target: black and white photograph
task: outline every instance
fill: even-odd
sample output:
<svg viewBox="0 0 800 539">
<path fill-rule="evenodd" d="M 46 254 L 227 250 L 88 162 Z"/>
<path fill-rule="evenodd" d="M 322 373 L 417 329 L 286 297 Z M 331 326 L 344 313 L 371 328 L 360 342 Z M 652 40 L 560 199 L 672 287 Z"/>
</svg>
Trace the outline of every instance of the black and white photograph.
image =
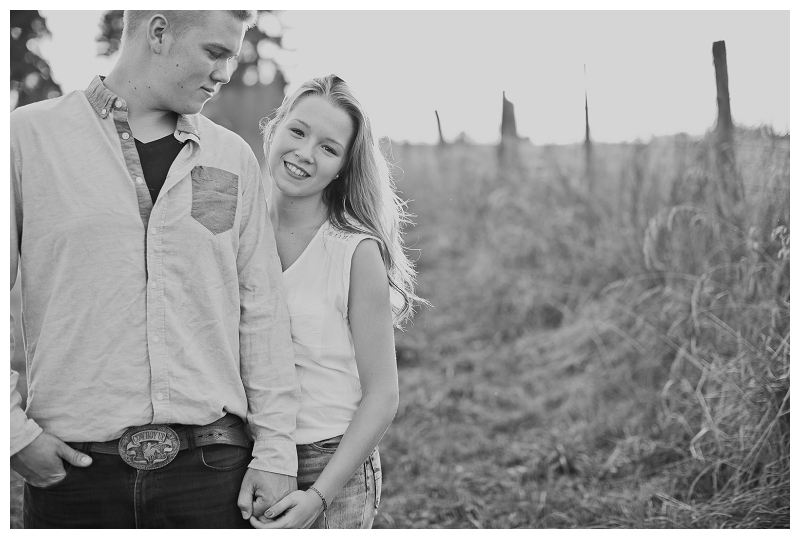
<svg viewBox="0 0 800 539">
<path fill-rule="evenodd" d="M 713 3 L 501 2 L 491 4 L 428 2 L 322 5 L 318 2 L 279 3 L 266 10 L 10 10 L 10 313 L 10 529 L 536 529 L 790 529 L 790 4 L 781 0 L 724 7 Z"/>
</svg>

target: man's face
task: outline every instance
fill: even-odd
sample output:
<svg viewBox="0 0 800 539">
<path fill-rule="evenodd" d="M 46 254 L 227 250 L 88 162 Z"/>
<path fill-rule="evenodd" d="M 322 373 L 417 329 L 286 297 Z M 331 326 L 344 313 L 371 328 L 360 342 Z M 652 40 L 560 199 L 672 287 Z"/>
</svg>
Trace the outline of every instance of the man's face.
<svg viewBox="0 0 800 539">
<path fill-rule="evenodd" d="M 183 114 L 199 113 L 207 101 L 225 84 L 230 80 L 229 61 L 239 54 L 246 29 L 245 24 L 226 11 L 208 11 L 196 26 L 187 29 L 176 39 L 170 31 L 164 34 L 164 52 L 158 56 L 160 76 L 156 82 L 156 93 L 159 97 L 159 108 Z"/>
</svg>

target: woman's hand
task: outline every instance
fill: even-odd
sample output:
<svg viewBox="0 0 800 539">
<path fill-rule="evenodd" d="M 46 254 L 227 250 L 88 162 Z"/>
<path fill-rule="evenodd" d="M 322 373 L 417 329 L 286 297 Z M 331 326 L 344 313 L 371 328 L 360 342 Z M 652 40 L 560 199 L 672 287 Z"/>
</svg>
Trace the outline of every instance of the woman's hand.
<svg viewBox="0 0 800 539">
<path fill-rule="evenodd" d="M 250 523 L 255 528 L 267 529 L 284 528 L 309 528 L 323 511 L 322 499 L 312 491 L 302 491 L 298 490 L 290 493 L 266 511 L 264 515 L 250 517 Z"/>
</svg>

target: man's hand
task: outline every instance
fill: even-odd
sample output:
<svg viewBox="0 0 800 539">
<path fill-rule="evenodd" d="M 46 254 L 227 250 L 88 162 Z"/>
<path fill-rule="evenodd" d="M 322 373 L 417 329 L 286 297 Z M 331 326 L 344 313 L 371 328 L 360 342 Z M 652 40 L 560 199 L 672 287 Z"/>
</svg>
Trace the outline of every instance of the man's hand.
<svg viewBox="0 0 800 539">
<path fill-rule="evenodd" d="M 93 460 L 89 456 L 77 451 L 59 439 L 43 431 L 33 441 L 11 457 L 11 467 L 24 478 L 26 482 L 35 487 L 46 487 L 54 484 L 63 479 L 66 474 L 62 460 L 78 467 L 88 467 Z"/>
<path fill-rule="evenodd" d="M 268 509 L 291 492 L 297 490 L 297 482 L 295 477 L 249 468 L 244 477 L 238 499 L 238 503 L 243 519 L 248 519 L 252 516 L 261 516 Z"/>
</svg>

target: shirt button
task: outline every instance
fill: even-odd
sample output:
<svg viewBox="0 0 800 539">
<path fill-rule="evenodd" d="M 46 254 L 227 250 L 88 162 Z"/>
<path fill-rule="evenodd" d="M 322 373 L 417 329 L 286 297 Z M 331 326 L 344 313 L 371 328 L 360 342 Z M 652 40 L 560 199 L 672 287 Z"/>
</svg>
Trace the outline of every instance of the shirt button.
<svg viewBox="0 0 800 539">
<path fill-rule="evenodd" d="M 158 393 L 157 396 L 157 400 L 161 401 L 165 398 L 164 397 L 163 393 Z"/>
<path fill-rule="evenodd" d="M 143 178 L 137 176 L 135 180 L 137 184 L 142 184 L 143 182 Z"/>
<path fill-rule="evenodd" d="M 116 99 L 115 106 L 117 108 L 121 108 L 122 106 L 122 101 L 118 99 L 117 101 Z"/>
<path fill-rule="evenodd" d="M 151 234 L 156 234 L 157 232 L 158 231 L 154 228 L 151 228 L 150 231 Z"/>
<path fill-rule="evenodd" d="M 156 281 L 153 281 L 151 284 L 151 288 L 157 288 L 157 286 L 158 286 Z"/>
<path fill-rule="evenodd" d="M 102 116 L 107 114 L 107 109 L 103 108 L 101 111 Z"/>
<path fill-rule="evenodd" d="M 123 134 L 122 132 L 121 138 L 124 140 L 128 140 L 130 137 L 129 133 L 125 132 Z"/>
<path fill-rule="evenodd" d="M 157 343 L 160 341 L 159 335 L 158 337 L 157 335 L 153 337 L 153 341 Z"/>
</svg>

